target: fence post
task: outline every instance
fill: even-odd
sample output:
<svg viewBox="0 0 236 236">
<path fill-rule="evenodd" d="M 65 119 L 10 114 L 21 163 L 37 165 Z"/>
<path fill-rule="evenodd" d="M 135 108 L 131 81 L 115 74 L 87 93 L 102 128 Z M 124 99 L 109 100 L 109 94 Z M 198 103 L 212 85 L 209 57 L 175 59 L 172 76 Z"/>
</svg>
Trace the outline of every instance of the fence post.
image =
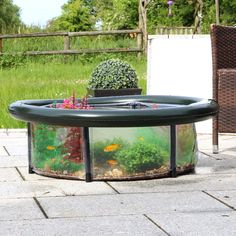
<svg viewBox="0 0 236 236">
<path fill-rule="evenodd" d="M 137 35 L 137 48 L 139 49 L 143 49 L 143 38 L 142 33 L 143 35 L 142 30 L 140 34 L 139 32 Z M 141 57 L 141 52 L 137 52 L 139 53 L 137 55 L 140 60 Z"/>
<path fill-rule="evenodd" d="M 3 53 L 3 40 L 4 39 L 0 38 L 0 53 Z"/>
<path fill-rule="evenodd" d="M 70 50 L 70 36 L 68 35 L 64 37 L 64 50 Z"/>
</svg>

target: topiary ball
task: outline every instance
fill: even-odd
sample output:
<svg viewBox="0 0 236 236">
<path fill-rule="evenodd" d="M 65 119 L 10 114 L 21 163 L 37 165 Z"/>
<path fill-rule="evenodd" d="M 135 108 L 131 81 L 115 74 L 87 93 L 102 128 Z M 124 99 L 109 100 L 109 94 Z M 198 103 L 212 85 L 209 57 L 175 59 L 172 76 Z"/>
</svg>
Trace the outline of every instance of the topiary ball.
<svg viewBox="0 0 236 236">
<path fill-rule="evenodd" d="M 119 59 L 109 59 L 99 64 L 94 70 L 88 83 L 88 88 L 91 89 L 114 89 L 133 88 L 137 88 L 138 86 L 138 78 L 135 69 L 132 68 L 131 65 L 126 62 Z"/>
</svg>

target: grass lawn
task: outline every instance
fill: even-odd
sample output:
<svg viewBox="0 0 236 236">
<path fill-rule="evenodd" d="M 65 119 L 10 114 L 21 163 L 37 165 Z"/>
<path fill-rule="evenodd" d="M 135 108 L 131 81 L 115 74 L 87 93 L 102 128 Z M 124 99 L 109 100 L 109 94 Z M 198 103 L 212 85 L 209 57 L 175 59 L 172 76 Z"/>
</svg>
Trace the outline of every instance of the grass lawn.
<svg viewBox="0 0 236 236">
<path fill-rule="evenodd" d="M 0 70 L 0 105 L 1 109 L 0 118 L 0 128 L 22 128 L 27 127 L 25 123 L 14 119 L 9 115 L 8 110 L 9 104 L 15 101 L 20 100 L 69 98 L 74 90 L 78 98 L 86 95 L 86 90 L 87 82 L 93 70 L 99 62 L 99 60 L 91 60 L 87 62 L 77 60 L 70 63 L 48 62 L 50 63 L 28 63 L 23 66 L 11 69 Z M 139 60 L 135 57 L 128 57 L 127 61 L 136 69 L 139 79 L 139 84 L 143 89 L 143 94 L 146 94 L 146 59 L 143 58 Z"/>
</svg>

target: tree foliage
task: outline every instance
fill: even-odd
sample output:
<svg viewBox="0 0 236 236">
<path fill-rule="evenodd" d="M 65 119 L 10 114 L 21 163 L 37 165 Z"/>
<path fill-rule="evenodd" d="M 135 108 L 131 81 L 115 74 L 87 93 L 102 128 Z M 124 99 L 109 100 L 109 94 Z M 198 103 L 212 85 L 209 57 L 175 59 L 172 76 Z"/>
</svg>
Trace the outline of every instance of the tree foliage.
<svg viewBox="0 0 236 236">
<path fill-rule="evenodd" d="M 55 18 L 49 22 L 48 28 L 49 28 L 54 31 L 62 30 L 67 31 L 75 32 L 76 31 L 80 31 L 93 30 L 96 22 L 94 9 L 93 0 L 69 0 L 68 3 L 64 4 L 62 7 L 62 13 L 60 17 Z"/>
<path fill-rule="evenodd" d="M 189 26 L 193 25 L 194 21 L 194 3 L 191 1 L 175 0 L 172 9 L 173 16 L 172 17 L 168 17 L 168 5 L 166 0 L 152 0 L 148 6 L 147 14 L 148 20 L 148 27 L 149 31 L 153 31 L 156 26 L 168 26 L 172 27 L 177 26 Z"/>
<path fill-rule="evenodd" d="M 22 23 L 20 19 L 20 10 L 18 6 L 14 5 L 12 0 L 0 0 L 0 33 L 16 33 L 18 28 Z"/>
<path fill-rule="evenodd" d="M 123 29 L 134 29 L 138 27 L 139 16 L 138 13 L 138 8 L 139 0 L 70 0 L 62 8 L 63 12 L 61 16 L 55 19 L 51 23 L 51 25 L 54 30 L 81 31 L 86 30 L 91 30 L 95 29 L 98 22 L 102 24 L 102 29 L 106 30 Z M 187 27 L 196 25 L 196 15 L 199 14 L 197 10 L 200 3 L 203 2 L 200 25 L 202 32 L 209 32 L 210 24 L 215 23 L 215 0 L 173 0 L 172 10 L 173 16 L 168 18 L 168 7 L 167 0 L 150 0 L 147 10 L 147 16 L 148 32 L 152 34 L 157 26 L 170 26 L 168 27 L 185 26 Z M 236 24 L 236 2 L 231 0 L 225 0 L 220 2 L 220 10 L 221 22 L 222 24 L 231 25 Z"/>
<path fill-rule="evenodd" d="M 96 0 L 95 2 L 95 6 L 97 14 L 97 19 L 99 19 L 102 23 L 103 29 L 107 30 L 120 29 L 132 29 L 137 28 L 138 24 L 138 0 L 106 0 L 102 1 Z"/>
<path fill-rule="evenodd" d="M 230 24 L 231 25 L 235 25 L 236 23 L 236 1 L 230 0 L 223 0 L 225 1 L 221 1 L 221 5 L 220 10 L 221 20 L 222 24 L 226 24 L 226 25 Z"/>
</svg>

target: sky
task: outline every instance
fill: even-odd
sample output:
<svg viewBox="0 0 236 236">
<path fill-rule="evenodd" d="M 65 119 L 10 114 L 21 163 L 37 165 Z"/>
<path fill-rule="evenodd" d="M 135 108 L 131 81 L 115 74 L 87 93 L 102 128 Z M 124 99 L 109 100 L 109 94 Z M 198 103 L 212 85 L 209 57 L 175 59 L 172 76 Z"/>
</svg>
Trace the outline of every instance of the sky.
<svg viewBox="0 0 236 236">
<path fill-rule="evenodd" d="M 30 25 L 39 25 L 42 27 L 46 26 L 47 21 L 61 14 L 61 6 L 69 1 L 67 0 L 13 0 L 14 4 L 20 7 L 21 11 L 21 19 L 25 24 Z"/>
</svg>

